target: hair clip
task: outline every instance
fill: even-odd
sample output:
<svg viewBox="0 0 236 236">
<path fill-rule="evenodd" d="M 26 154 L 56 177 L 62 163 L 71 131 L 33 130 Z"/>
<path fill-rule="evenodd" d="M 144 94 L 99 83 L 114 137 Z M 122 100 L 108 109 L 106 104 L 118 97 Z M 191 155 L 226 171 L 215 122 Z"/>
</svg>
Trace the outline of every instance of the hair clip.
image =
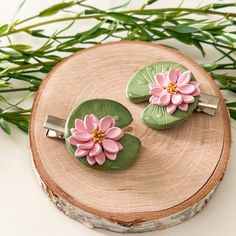
<svg viewBox="0 0 236 236">
<path fill-rule="evenodd" d="M 98 170 L 121 170 L 126 168 L 132 164 L 136 160 L 141 144 L 140 140 L 132 135 L 126 134 L 122 128 L 128 126 L 132 121 L 132 117 L 128 109 L 119 103 L 111 100 L 103 99 L 94 99 L 92 100 L 88 100 L 82 103 L 71 112 L 67 120 L 52 116 L 48 116 L 43 127 L 47 129 L 46 136 L 52 138 L 65 139 L 66 145 L 71 154 L 79 160 L 83 164 Z"/>
<path fill-rule="evenodd" d="M 195 79 L 192 73 L 183 66 L 179 64 L 171 62 L 161 61 L 146 66 L 137 72 L 130 80 L 127 85 L 126 92 L 128 98 L 134 103 L 140 103 L 148 101 L 149 104 L 142 113 L 141 118 L 146 125 L 152 128 L 159 129 L 167 129 L 180 124 L 190 116 L 194 110 L 206 113 L 210 115 L 214 115 L 217 109 L 220 99 L 218 97 L 201 93 L 200 83 Z"/>
</svg>

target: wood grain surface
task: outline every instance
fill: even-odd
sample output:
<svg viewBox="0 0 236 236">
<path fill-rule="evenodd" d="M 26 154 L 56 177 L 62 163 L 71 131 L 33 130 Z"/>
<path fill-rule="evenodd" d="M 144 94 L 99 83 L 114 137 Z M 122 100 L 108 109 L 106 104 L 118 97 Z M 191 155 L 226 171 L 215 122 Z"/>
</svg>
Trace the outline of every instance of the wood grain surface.
<svg viewBox="0 0 236 236">
<path fill-rule="evenodd" d="M 212 79 L 202 68 L 189 58 L 178 52 L 160 45 L 136 41 L 130 42 L 124 42 L 110 43 L 97 46 L 78 52 L 60 63 L 53 69 L 41 85 L 34 102 L 30 128 L 30 136 L 32 156 L 36 169 L 42 181 L 45 185 L 46 191 L 68 203 L 70 207 L 74 207 L 93 215 L 118 224 L 129 226 L 142 222 L 161 219 L 178 213 L 193 206 L 207 196 L 218 184 L 223 175 L 228 159 L 231 139 L 229 118 L 225 104 L 221 101 L 219 108 L 214 117 L 195 112 L 182 124 L 174 128 L 159 131 L 149 128 L 141 122 L 140 116 L 147 103 L 133 104 L 125 97 L 125 89 L 127 82 L 136 71 L 148 64 L 162 60 L 177 62 L 191 70 L 195 77 L 202 85 L 202 92 L 215 95 L 221 96 L 220 92 Z M 115 100 L 126 106 L 132 114 L 134 120 L 125 131 L 138 137 L 141 141 L 142 145 L 138 160 L 131 167 L 126 170 L 115 173 L 103 173 L 84 166 L 69 154 L 64 141 L 46 138 L 43 124 L 47 115 L 51 115 L 66 119 L 71 110 L 83 101 L 96 98 L 102 98 Z"/>
</svg>

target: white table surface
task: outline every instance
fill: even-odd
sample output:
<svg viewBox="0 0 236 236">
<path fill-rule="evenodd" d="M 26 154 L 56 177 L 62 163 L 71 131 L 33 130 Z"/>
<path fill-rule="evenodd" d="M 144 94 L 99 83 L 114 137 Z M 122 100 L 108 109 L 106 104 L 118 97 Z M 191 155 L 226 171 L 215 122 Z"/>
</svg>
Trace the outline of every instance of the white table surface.
<svg viewBox="0 0 236 236">
<path fill-rule="evenodd" d="M 0 130 L 0 232 L 0 236 L 65 236 L 63 235 L 72 236 L 84 235 L 88 236 L 109 235 L 116 235 L 114 233 L 102 230 L 92 230 L 69 218 L 57 209 L 42 190 L 37 180 L 32 167 L 29 146 L 28 136 L 14 127 L 12 136 L 7 136 Z M 236 153 L 236 147 L 235 143 L 236 137 L 236 122 L 232 121 L 232 147 L 231 156 L 224 179 L 211 200 L 208 204 L 199 214 L 188 221 L 177 226 L 161 231 L 141 234 L 145 236 L 150 235 L 168 236 L 166 235 L 185 236 L 236 236 L 236 160 L 234 156 Z M 36 0 L 30 0 L 25 6 L 19 15 L 21 17 L 26 17 L 38 12 L 46 7 L 59 2 L 59 0 L 42 1 Z M 0 14 L 1 24 L 10 21 L 15 11 L 21 0 L 13 0 L 1 1 Z M 176 45 L 185 53 L 199 62 L 214 61 L 215 55 L 211 52 L 211 48 L 207 48 L 210 57 L 203 59 L 197 50 L 189 50 L 189 48 L 179 43 L 169 42 L 173 45 Z M 110 0 L 94 1 L 89 2 L 99 3 L 99 7 L 105 9 L 114 5 L 114 2 L 120 3 L 125 2 L 120 0 L 114 1 Z M 173 7 L 177 5 L 179 1 L 175 0 L 170 1 L 160 0 L 156 5 L 163 7 Z M 199 4 L 214 1 L 190 0 L 186 0 L 183 6 L 193 7 Z M 20 34 L 12 38 L 14 43 L 24 42 L 26 35 Z M 133 0 L 131 4 L 131 8 L 135 8 L 141 5 L 143 1 L 137 0 Z M 36 45 L 40 42 L 31 39 L 30 44 Z M 226 97 L 230 99 L 236 98 L 231 94 L 227 93 Z M 15 95 L 10 99 L 17 100 L 17 96 Z M 48 28 L 52 30 L 56 27 L 52 25 Z M 236 8 L 232 10 L 236 13 Z M 86 27 L 87 22 L 82 27 Z"/>
</svg>

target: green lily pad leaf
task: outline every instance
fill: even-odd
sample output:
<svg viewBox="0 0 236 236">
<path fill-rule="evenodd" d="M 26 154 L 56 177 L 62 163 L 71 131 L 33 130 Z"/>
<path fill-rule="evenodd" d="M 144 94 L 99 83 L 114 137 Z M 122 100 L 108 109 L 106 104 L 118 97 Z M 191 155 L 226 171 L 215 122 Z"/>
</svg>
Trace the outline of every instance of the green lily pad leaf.
<svg viewBox="0 0 236 236">
<path fill-rule="evenodd" d="M 124 127 L 128 126 L 132 121 L 132 116 L 127 108 L 122 105 L 119 103 L 111 100 L 105 99 L 91 99 L 93 100 L 88 100 L 82 103 L 76 108 L 71 112 L 70 117 L 67 123 L 70 127 L 71 129 L 74 125 L 74 120 L 78 118 L 80 119 L 84 119 L 85 115 L 88 114 L 94 114 L 100 119 L 103 117 L 107 116 L 111 116 L 114 118 L 116 122 L 116 126 L 121 128 Z"/>
<path fill-rule="evenodd" d="M 185 112 L 178 109 L 173 113 L 174 114 L 169 115 L 166 110 L 166 107 L 158 106 L 159 105 L 149 104 L 147 107 L 143 112 L 141 116 L 142 119 L 145 124 L 152 128 L 159 129 L 165 129 L 170 128 L 177 125 L 181 123 L 189 117 L 196 108 L 198 104 L 199 96 L 196 96 L 194 102 L 190 104 L 189 105 L 188 110 Z"/>
<path fill-rule="evenodd" d="M 134 103 L 140 103 L 146 101 L 148 101 L 151 95 L 150 96 L 149 88 L 149 84 L 151 84 L 155 83 L 155 78 L 158 73 L 166 72 L 167 71 L 171 69 L 178 69 L 182 72 L 188 70 L 181 65 L 176 63 L 171 62 L 161 61 L 162 62 L 157 62 L 146 66 L 137 72 L 130 80 L 127 85 L 126 90 L 126 94 L 129 99 Z"/>
<path fill-rule="evenodd" d="M 132 117 L 128 109 L 119 103 L 111 100 L 103 99 L 92 99 L 94 100 L 89 100 L 82 103 L 72 111 L 67 120 L 65 127 L 65 136 L 66 144 L 70 152 L 75 156 L 76 146 L 70 144 L 67 140 L 71 135 L 70 129 L 74 127 L 74 121 L 78 118 L 83 120 L 87 114 L 94 114 L 100 119 L 106 116 L 112 116 L 116 122 L 115 126 L 120 128 L 125 127 L 132 122 Z M 118 142 L 123 145 L 123 149 L 119 152 L 118 152 L 116 160 L 110 160 L 106 158 L 105 163 L 101 166 L 97 164 L 91 165 L 87 162 L 86 157 L 76 157 L 80 162 L 87 166 L 97 170 L 106 171 L 113 171 L 120 170 L 124 169 L 128 167 L 136 160 L 141 144 L 140 140 L 136 137 L 129 134 L 125 134 Z"/>
</svg>

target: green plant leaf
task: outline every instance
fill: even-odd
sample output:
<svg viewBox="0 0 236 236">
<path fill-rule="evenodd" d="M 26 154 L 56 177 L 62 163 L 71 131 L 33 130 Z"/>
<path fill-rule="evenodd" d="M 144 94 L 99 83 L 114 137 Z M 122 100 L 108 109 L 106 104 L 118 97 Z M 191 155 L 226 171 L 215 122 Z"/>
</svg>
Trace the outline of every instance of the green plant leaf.
<svg viewBox="0 0 236 236">
<path fill-rule="evenodd" d="M 0 96 L 0 102 L 5 103 L 7 103 L 7 101 L 1 94 Z"/>
<path fill-rule="evenodd" d="M 159 0 L 148 0 L 147 3 L 147 5 L 150 5 L 158 1 Z"/>
<path fill-rule="evenodd" d="M 4 33 L 5 33 L 9 26 L 8 24 L 3 24 L 5 25 L 0 26 L 0 35 Z"/>
<path fill-rule="evenodd" d="M 189 45 L 192 44 L 192 35 L 190 34 L 185 33 L 185 34 L 174 31 L 175 30 L 166 29 L 166 33 L 167 31 L 171 36 L 179 41 Z"/>
<path fill-rule="evenodd" d="M 236 102 L 229 102 L 231 103 L 226 103 L 226 106 L 229 107 L 234 107 L 235 109 L 236 105 Z"/>
<path fill-rule="evenodd" d="M 7 81 L 0 80 L 0 88 L 6 88 L 10 87 L 10 83 L 6 82 Z"/>
<path fill-rule="evenodd" d="M 149 104 L 145 110 L 143 111 L 142 116 L 141 116 L 144 123 L 150 127 L 156 129 L 165 129 L 170 128 L 177 125 L 181 123 L 189 117 L 196 108 L 197 106 L 199 97 L 195 97 L 195 101 L 189 105 L 187 112 L 184 112 L 178 109 L 171 115 L 167 114 L 166 108 L 161 106 L 158 106 L 153 104 Z"/>
<path fill-rule="evenodd" d="M 209 72 L 215 70 L 218 66 L 218 64 L 212 63 L 210 64 L 203 64 L 201 65 L 205 70 Z"/>
<path fill-rule="evenodd" d="M 81 35 L 80 39 L 81 43 L 82 41 L 86 41 L 85 40 L 90 38 L 89 36 L 93 34 L 101 28 L 101 27 L 105 22 L 105 20 L 102 21 L 89 30 L 85 32 Z"/>
<path fill-rule="evenodd" d="M 167 26 L 165 27 L 166 29 L 174 31 L 180 33 L 185 34 L 199 32 L 199 29 L 194 27 L 185 26 L 181 25 L 177 26 Z M 184 35 L 183 37 L 185 37 Z"/>
<path fill-rule="evenodd" d="M 74 5 L 74 1 L 69 1 L 71 2 L 65 2 L 54 5 L 40 12 L 39 15 L 40 17 L 44 17 L 53 15 L 64 9 L 68 8 Z"/>
<path fill-rule="evenodd" d="M 129 24 L 137 26 L 138 25 L 137 21 L 139 20 L 143 20 L 132 16 L 123 14 L 116 12 L 110 12 L 106 14 L 110 16 L 113 18 L 126 24 Z"/>
<path fill-rule="evenodd" d="M 10 135 L 11 134 L 11 130 L 7 122 L 2 118 L 0 118 L 0 126 L 3 131 L 7 134 Z"/>
<path fill-rule="evenodd" d="M 113 12 L 119 10 L 120 9 L 124 9 L 125 8 L 130 4 L 131 0 L 128 0 L 128 1 L 118 6 L 114 7 L 113 7 L 107 10 Z"/>
<path fill-rule="evenodd" d="M 230 115 L 232 119 L 236 120 L 236 110 L 230 109 L 229 108 Z"/>
<path fill-rule="evenodd" d="M 49 37 L 43 34 L 44 30 L 30 30 L 32 31 L 27 31 L 27 33 L 33 36 L 43 38 L 47 38 Z"/>
<path fill-rule="evenodd" d="M 192 39 L 193 44 L 199 49 L 203 57 L 205 56 L 205 52 L 201 44 L 198 40 Z"/>
<path fill-rule="evenodd" d="M 211 4 L 211 8 L 213 9 L 217 9 L 229 7 L 235 7 L 236 5 L 236 3 L 234 2 L 230 3 L 215 3 Z"/>
<path fill-rule="evenodd" d="M 104 11 L 97 9 L 85 9 L 84 12 L 85 15 L 90 15 L 102 13 L 106 13 Z"/>
<path fill-rule="evenodd" d="M 8 116 L 4 116 L 4 119 L 8 122 L 15 125 L 20 129 L 25 132 L 28 132 L 29 122 L 29 115 L 17 115 L 9 114 Z"/>
<path fill-rule="evenodd" d="M 32 48 L 32 46 L 23 44 L 14 44 L 12 45 L 8 45 L 7 47 L 11 48 L 18 51 L 25 51 Z"/>
<path fill-rule="evenodd" d="M 89 100 L 82 103 L 76 108 L 70 114 L 65 126 L 65 139 L 71 136 L 70 129 L 74 127 L 74 122 L 76 118 L 84 119 L 85 115 L 90 114 L 94 114 L 100 119 L 106 116 L 112 116 L 116 122 L 116 126 L 121 128 L 129 125 L 132 121 L 132 117 L 128 109 L 119 103 L 111 100 L 103 99 L 92 99 L 94 100 Z M 101 167 L 97 164 L 92 166 L 88 164 L 86 158 L 77 158 L 79 161 L 88 166 L 94 168 L 98 170 L 110 171 L 121 170 L 126 168 L 132 164 L 136 159 L 141 145 L 139 139 L 129 134 L 125 134 L 119 141 L 123 146 L 123 150 L 119 152 L 116 160 L 112 161 L 106 159 L 105 163 Z M 66 141 L 66 144 L 73 156 L 77 148 Z"/>
<path fill-rule="evenodd" d="M 129 99 L 133 102 L 136 103 L 140 103 L 148 100 L 151 96 L 149 90 L 149 84 L 155 83 L 155 76 L 159 73 L 165 72 L 166 71 L 172 68 L 173 69 L 179 69 L 182 71 L 188 70 L 183 67 L 183 66 L 176 63 L 161 61 L 162 62 L 157 62 L 146 66 L 142 69 L 137 72 L 129 81 L 126 88 L 126 94 Z"/>
</svg>

